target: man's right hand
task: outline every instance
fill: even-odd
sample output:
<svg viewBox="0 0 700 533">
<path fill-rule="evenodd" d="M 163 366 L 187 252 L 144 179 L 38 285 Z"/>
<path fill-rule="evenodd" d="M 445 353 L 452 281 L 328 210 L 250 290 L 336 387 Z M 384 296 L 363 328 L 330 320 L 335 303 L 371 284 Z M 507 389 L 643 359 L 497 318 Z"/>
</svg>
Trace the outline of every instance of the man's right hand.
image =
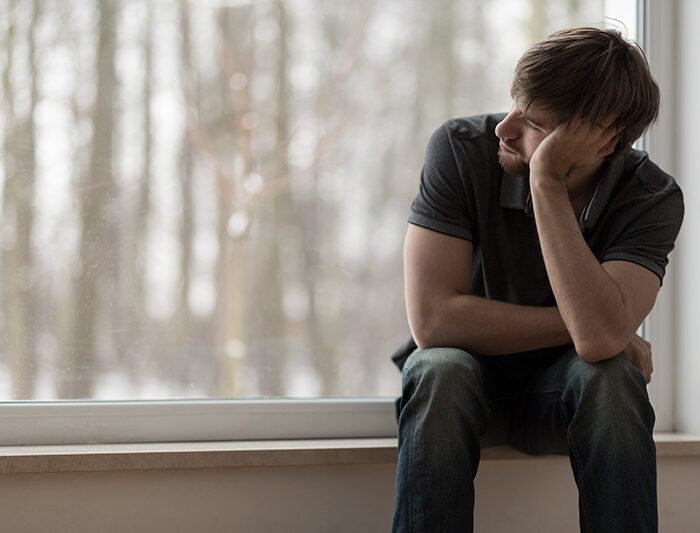
<svg viewBox="0 0 700 533">
<path fill-rule="evenodd" d="M 650 383 L 651 377 L 651 373 L 653 372 L 652 355 L 652 351 L 651 344 L 641 337 L 635 334 L 632 340 L 623 351 L 623 352 L 637 367 L 643 375 L 647 384 Z"/>
</svg>

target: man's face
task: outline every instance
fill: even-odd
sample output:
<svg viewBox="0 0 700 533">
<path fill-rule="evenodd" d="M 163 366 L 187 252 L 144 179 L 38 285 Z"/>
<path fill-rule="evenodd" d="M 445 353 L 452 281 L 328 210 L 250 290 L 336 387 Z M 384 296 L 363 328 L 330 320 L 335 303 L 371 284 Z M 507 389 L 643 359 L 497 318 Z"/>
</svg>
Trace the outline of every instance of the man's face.
<svg viewBox="0 0 700 533">
<path fill-rule="evenodd" d="M 495 131 L 500 140 L 500 145 L 498 154 L 500 163 L 504 170 L 515 175 L 524 175 L 528 173 L 530 159 L 541 142 L 556 126 L 552 113 L 536 103 L 532 103 L 525 112 L 524 104 L 515 99 L 507 116 L 496 126 Z"/>
</svg>

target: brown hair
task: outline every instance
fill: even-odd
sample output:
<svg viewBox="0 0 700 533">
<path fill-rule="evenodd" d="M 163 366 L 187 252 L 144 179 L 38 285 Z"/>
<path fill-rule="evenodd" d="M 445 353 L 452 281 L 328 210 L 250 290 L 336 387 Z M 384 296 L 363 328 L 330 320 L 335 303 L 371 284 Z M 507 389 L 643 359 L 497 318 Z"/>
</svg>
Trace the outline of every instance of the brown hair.
<svg viewBox="0 0 700 533">
<path fill-rule="evenodd" d="M 536 102 L 553 112 L 559 123 L 568 123 L 579 117 L 592 124 L 600 124 L 606 117 L 615 116 L 615 122 L 610 126 L 621 129 L 619 139 L 615 152 L 627 149 L 656 119 L 659 107 L 659 89 L 651 74 L 644 53 L 637 43 L 625 40 L 618 30 L 583 27 L 559 31 L 532 46 L 521 58 L 516 67 L 511 90 L 512 97 L 523 99 L 526 107 Z"/>
</svg>

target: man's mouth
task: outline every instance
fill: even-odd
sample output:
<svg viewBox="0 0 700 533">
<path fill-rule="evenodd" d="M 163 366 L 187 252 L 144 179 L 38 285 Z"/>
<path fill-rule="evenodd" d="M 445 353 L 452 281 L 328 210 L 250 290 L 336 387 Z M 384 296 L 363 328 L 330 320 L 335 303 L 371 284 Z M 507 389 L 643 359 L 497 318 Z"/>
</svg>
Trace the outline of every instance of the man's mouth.
<svg viewBox="0 0 700 533">
<path fill-rule="evenodd" d="M 508 148 L 502 140 L 499 143 L 500 148 L 505 152 L 511 154 L 516 155 L 516 152 Z"/>
</svg>

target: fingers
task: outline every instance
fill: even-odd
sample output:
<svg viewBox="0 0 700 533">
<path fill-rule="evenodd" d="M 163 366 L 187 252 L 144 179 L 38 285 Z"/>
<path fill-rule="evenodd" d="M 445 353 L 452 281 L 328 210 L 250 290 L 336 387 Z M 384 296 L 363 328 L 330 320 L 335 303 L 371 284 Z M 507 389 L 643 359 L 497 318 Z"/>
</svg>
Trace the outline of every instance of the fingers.
<svg viewBox="0 0 700 533">
<path fill-rule="evenodd" d="M 651 380 L 651 375 L 653 372 L 652 347 L 650 343 L 643 338 L 637 335 L 635 335 L 623 352 L 634 364 L 639 370 L 647 384 L 649 384 Z"/>
<path fill-rule="evenodd" d="M 651 344 L 645 340 L 645 347 L 647 351 L 645 359 L 647 363 L 648 371 L 646 375 L 645 374 L 646 379 L 646 383 L 649 384 L 651 380 L 651 375 L 653 372 L 653 363 L 651 355 Z"/>
<path fill-rule="evenodd" d="M 603 143 L 603 144 L 599 149 L 599 153 L 603 156 L 610 155 L 608 154 L 612 153 L 619 139 L 619 134 L 614 133 L 611 137 L 609 137 L 607 141 Z"/>
</svg>

